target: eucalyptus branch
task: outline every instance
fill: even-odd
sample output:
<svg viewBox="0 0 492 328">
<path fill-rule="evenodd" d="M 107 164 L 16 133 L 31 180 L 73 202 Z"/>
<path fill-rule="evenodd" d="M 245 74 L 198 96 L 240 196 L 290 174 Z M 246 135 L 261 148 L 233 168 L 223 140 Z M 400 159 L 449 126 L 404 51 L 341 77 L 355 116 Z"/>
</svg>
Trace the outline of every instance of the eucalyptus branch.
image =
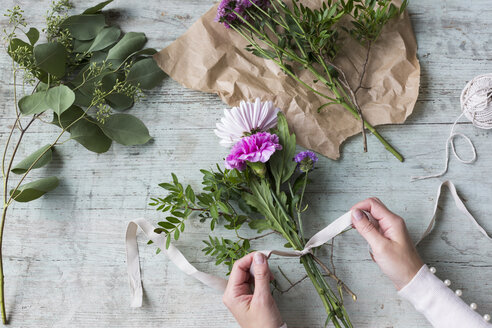
<svg viewBox="0 0 492 328">
<path fill-rule="evenodd" d="M 18 189 L 21 185 L 24 180 L 30 172 L 35 166 L 38 162 L 52 147 L 56 145 L 65 132 L 69 131 L 72 126 L 82 119 L 86 117 L 87 113 L 103 99 L 113 93 L 115 89 L 111 89 L 111 90 L 107 92 L 100 96 L 100 98 L 95 98 L 91 103 L 86 109 L 82 115 L 70 123 L 65 127 L 63 127 L 60 120 L 60 127 L 63 129 L 47 149 L 43 152 L 34 160 L 30 166 L 22 176 L 19 181 L 15 188 L 11 192 L 11 194 L 6 203 L 8 205 L 14 200 L 14 196 Z M 8 171 L 10 171 L 15 155 L 24 135 L 26 131 L 29 127 L 42 113 L 41 113 L 33 116 L 33 117 L 26 127 L 26 128 L 22 130 L 19 140 L 15 148 L 10 161 Z M 8 181 L 8 172 L 7 174 L 5 185 Z M 20 193 L 15 196 L 16 197 L 22 194 L 22 190 Z M 60 116 L 57 117 L 60 118 Z"/>
<path fill-rule="evenodd" d="M 8 150 L 9 145 L 14 131 L 17 123 L 19 120 L 20 119 L 19 116 L 16 119 L 16 120 L 12 126 L 6 142 L 2 158 L 2 175 L 5 179 L 6 175 L 5 166 L 6 157 Z"/>
<path fill-rule="evenodd" d="M 18 182 L 15 188 L 11 190 L 10 197 L 8 198 L 7 205 L 8 205 L 17 197 L 22 194 L 22 191 L 14 197 L 14 196 L 18 189 L 21 185 L 24 180 L 38 162 L 46 153 L 52 147 L 56 145 L 58 141 L 69 128 L 74 124 L 80 120 L 84 116 L 81 116 L 74 121 L 65 128 L 63 128 L 61 133 L 55 138 L 54 142 L 52 142 L 49 148 L 48 148 L 37 157 L 26 171 L 22 176 Z M 36 119 L 36 114 L 34 116 L 22 132 L 11 159 L 8 170 L 10 171 L 14 158 L 23 136 L 28 128 Z M 90 106 L 84 114 L 91 108 Z M 7 183 L 8 175 L 6 181 Z"/>
<path fill-rule="evenodd" d="M 27 125 L 21 132 L 17 143 L 16 144 L 12 153 L 4 179 L 4 197 L 5 205 L 8 207 L 10 204 L 11 200 L 11 196 L 10 196 L 7 201 L 7 194 L 8 182 L 10 174 L 11 169 L 18 150 L 22 140 L 27 130 L 35 120 L 36 116 L 37 115 L 34 115 Z"/>
<path fill-rule="evenodd" d="M 47 164 L 51 159 L 52 147 L 74 140 L 89 150 L 98 153 L 106 152 L 114 141 L 126 145 L 139 145 L 147 142 L 150 138 L 149 131 L 142 122 L 132 115 L 120 113 L 112 116 L 109 106 L 118 110 L 127 110 L 141 97 L 142 89 L 152 89 L 165 75 L 150 56 L 157 51 L 153 49 L 142 49 L 146 41 L 144 33 L 134 33 L 130 41 L 117 27 L 111 26 L 112 33 L 107 33 L 107 27 L 104 15 L 101 10 L 112 1 L 106 1 L 88 9 L 80 15 L 68 16 L 65 11 L 71 7 L 68 0 L 59 0 L 54 2 L 46 20 L 46 28 L 42 30 L 46 35 L 45 42 L 37 44 L 40 39 L 40 31 L 34 27 L 28 28 L 21 9 L 17 5 L 6 13 L 12 27 L 8 33 L 5 28 L 6 52 L 12 59 L 14 112 L 16 116 L 5 143 L 1 166 L 3 185 L 3 209 L 0 224 L 0 305 L 3 323 L 6 323 L 2 250 L 3 231 L 9 207 L 13 201 L 28 202 L 38 198 L 55 188 L 59 181 L 57 177 L 49 177 L 22 184 L 33 169 L 39 168 Z M 48 124 L 40 116 L 50 110 L 55 116 L 51 124 L 58 124 L 61 130 L 53 142 L 34 152 L 14 166 L 20 148 L 31 125 L 37 120 Z M 123 60 L 115 70 L 108 70 L 108 65 L 99 63 L 90 64 L 90 56 L 96 52 L 101 55 L 112 53 L 115 60 Z M 82 57 L 72 48 L 76 41 L 85 42 L 96 39 Z M 20 174 L 21 177 L 9 194 L 9 184 L 12 174 Z M 91 82 L 85 94 L 75 94 L 82 86 L 86 86 Z M 22 90 L 17 89 L 19 73 L 23 74 Z M 22 116 L 33 116 L 24 128 L 22 122 Z M 118 93 L 118 101 L 112 102 L 105 97 Z M 104 74 L 115 74 L 115 78 L 102 81 Z M 97 107 L 96 120 L 89 115 L 89 111 Z M 18 138 L 12 147 L 15 129 L 20 131 Z M 65 132 L 70 132 L 71 137 L 64 141 L 60 141 Z M 81 76 L 83 81 L 79 86 L 73 76 Z M 31 94 L 26 94 L 26 85 L 33 86 Z M 132 59 L 139 55 L 138 66 Z M 22 91 L 23 97 L 18 100 L 18 91 Z M 120 75 L 124 75 L 125 81 L 119 81 Z M 75 19 L 77 24 L 70 23 Z M 121 131 L 113 134 L 114 130 Z M 90 134 L 83 134 L 89 130 Z M 42 82 L 43 88 L 39 88 Z"/>
</svg>

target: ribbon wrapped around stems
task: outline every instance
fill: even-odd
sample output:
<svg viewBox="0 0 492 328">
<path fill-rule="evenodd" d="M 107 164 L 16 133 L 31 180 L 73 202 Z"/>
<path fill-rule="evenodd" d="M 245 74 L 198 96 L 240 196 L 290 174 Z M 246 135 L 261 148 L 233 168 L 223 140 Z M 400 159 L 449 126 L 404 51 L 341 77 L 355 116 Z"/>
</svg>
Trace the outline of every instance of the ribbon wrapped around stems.
<svg viewBox="0 0 492 328">
<path fill-rule="evenodd" d="M 143 293 L 139 260 L 139 253 L 136 235 L 139 227 L 140 227 L 148 239 L 152 240 L 155 245 L 161 249 L 164 254 L 182 271 L 214 289 L 221 292 L 225 290 L 227 283 L 226 279 L 200 271 L 194 267 L 176 247 L 171 243 L 166 250 L 166 236 L 154 232 L 155 227 L 144 218 L 139 218 L 130 222 L 127 227 L 126 236 L 127 263 L 131 294 L 131 307 L 141 307 L 142 303 Z M 341 216 L 329 225 L 314 235 L 306 244 L 304 250 L 279 251 L 281 250 L 267 250 L 261 251 L 265 256 L 269 257 L 273 255 L 288 257 L 301 257 L 310 253 L 312 249 L 321 246 L 351 226 L 351 212 L 349 211 Z M 439 186 L 433 213 L 432 217 L 425 232 L 416 244 L 420 243 L 433 229 L 435 225 L 440 195 L 444 186 L 448 187 L 455 202 L 456 206 L 479 230 L 485 237 L 492 241 L 492 239 L 487 233 L 479 224 L 467 209 L 463 202 L 458 195 L 454 184 L 450 181 L 445 181 Z M 367 212 L 369 220 L 374 220 Z"/>
</svg>

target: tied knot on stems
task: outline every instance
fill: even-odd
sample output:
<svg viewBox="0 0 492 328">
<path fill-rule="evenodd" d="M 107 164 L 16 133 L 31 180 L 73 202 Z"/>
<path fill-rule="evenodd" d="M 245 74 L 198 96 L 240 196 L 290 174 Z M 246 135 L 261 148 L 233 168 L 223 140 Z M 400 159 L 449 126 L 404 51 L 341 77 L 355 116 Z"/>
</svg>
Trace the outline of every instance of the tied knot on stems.
<svg viewBox="0 0 492 328">
<path fill-rule="evenodd" d="M 302 257 L 307 255 L 310 254 L 312 255 L 313 253 L 311 248 L 306 249 L 306 248 L 300 251 L 298 251 L 299 257 Z"/>
</svg>

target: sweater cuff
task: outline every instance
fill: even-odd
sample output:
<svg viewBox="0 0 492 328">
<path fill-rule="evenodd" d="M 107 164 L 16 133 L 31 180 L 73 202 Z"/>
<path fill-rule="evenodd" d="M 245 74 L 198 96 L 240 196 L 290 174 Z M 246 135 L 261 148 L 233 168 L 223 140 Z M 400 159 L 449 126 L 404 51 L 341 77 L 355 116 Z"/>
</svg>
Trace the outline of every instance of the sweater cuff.
<svg viewBox="0 0 492 328">
<path fill-rule="evenodd" d="M 422 267 L 412 280 L 398 292 L 398 295 L 408 300 L 418 311 L 422 313 L 435 328 L 461 328 L 466 327 L 487 328 L 491 328 L 492 326 L 485 321 L 478 313 L 474 311 L 465 303 L 449 288 L 429 270 L 428 266 L 424 265 Z"/>
<path fill-rule="evenodd" d="M 284 323 L 278 328 L 288 328 L 286 323 Z"/>
</svg>

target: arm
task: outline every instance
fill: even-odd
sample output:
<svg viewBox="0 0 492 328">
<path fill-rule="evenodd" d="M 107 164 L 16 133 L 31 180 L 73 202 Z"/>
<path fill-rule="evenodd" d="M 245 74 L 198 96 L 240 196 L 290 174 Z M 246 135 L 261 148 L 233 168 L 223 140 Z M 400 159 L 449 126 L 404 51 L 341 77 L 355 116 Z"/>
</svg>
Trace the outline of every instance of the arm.
<svg viewBox="0 0 492 328">
<path fill-rule="evenodd" d="M 463 302 L 458 296 L 430 271 L 428 267 L 424 265 L 417 274 L 398 294 L 412 303 L 417 310 L 423 314 L 434 327 L 441 328 L 465 327 L 488 328 L 492 327 L 489 323 L 476 312 L 471 309 L 470 306 Z"/>
<path fill-rule="evenodd" d="M 415 248 L 410 238 L 403 219 L 387 209 L 384 204 L 377 199 L 372 198 L 356 204 L 353 208 L 353 216 L 352 221 L 355 228 L 368 242 L 371 247 L 373 259 L 394 284 L 400 295 L 412 303 L 417 310 L 422 313 L 435 328 L 461 328 L 465 327 L 484 328 L 491 328 L 487 321 L 465 303 L 424 265 Z M 371 213 L 376 222 L 371 223 L 362 210 Z"/>
</svg>

